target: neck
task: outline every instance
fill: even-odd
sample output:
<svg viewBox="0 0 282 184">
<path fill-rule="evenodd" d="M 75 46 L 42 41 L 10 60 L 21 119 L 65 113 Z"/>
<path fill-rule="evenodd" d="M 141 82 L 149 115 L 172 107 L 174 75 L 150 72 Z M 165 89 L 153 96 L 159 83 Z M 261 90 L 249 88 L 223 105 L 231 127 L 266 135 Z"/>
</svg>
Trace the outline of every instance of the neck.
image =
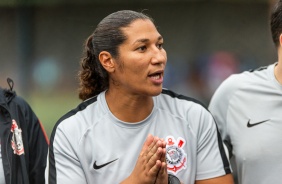
<svg viewBox="0 0 282 184">
<path fill-rule="evenodd" d="M 112 113 L 116 117 L 121 120 L 126 122 L 130 122 L 134 123 L 135 122 L 139 122 L 147 118 L 152 111 L 154 105 L 153 102 L 153 98 L 149 96 L 144 96 L 132 95 L 124 94 L 120 92 L 113 92 L 109 90 L 106 93 L 106 100 L 109 108 Z"/>
<path fill-rule="evenodd" d="M 280 84 L 282 84 L 282 68 L 281 64 L 282 66 L 282 61 L 279 61 L 277 65 L 276 65 L 274 69 L 274 73 L 275 77 Z"/>
</svg>

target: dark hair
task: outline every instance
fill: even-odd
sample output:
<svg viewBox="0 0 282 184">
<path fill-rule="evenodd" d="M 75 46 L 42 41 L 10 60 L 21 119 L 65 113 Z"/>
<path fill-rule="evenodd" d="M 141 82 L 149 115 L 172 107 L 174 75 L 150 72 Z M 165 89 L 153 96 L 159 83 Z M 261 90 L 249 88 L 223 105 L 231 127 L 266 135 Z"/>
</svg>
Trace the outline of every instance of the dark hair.
<svg viewBox="0 0 282 184">
<path fill-rule="evenodd" d="M 80 64 L 81 68 L 78 75 L 80 81 L 79 94 L 79 99 L 85 100 L 96 95 L 105 90 L 109 88 L 109 76 L 107 72 L 100 63 L 98 57 L 100 52 L 105 51 L 109 52 L 114 58 L 118 58 L 119 54 L 118 51 L 118 47 L 127 39 L 121 29 L 128 26 L 134 21 L 138 19 L 150 19 L 153 23 L 153 19 L 143 13 L 129 10 L 122 10 L 111 14 L 104 18 L 97 26 L 95 30 L 88 38 L 85 43 L 84 56 L 81 60 Z"/>
<path fill-rule="evenodd" d="M 275 6 L 274 7 L 271 13 L 271 23 L 270 21 L 272 37 L 274 43 L 276 47 L 279 47 L 280 42 L 279 39 L 280 35 L 282 32 L 282 1 L 280 0 L 279 0 Z"/>
</svg>

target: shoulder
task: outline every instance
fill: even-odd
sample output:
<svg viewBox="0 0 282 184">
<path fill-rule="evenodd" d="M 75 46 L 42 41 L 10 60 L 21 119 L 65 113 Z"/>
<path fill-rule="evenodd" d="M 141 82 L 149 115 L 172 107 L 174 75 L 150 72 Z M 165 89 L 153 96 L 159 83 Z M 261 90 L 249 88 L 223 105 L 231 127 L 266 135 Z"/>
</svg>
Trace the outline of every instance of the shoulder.
<svg viewBox="0 0 282 184">
<path fill-rule="evenodd" d="M 91 111 L 93 110 L 91 107 L 96 104 L 94 103 L 97 101 L 97 97 L 94 97 L 82 102 L 75 108 L 69 111 L 65 114 L 58 120 L 53 128 L 52 134 L 51 137 L 54 137 L 59 132 L 71 136 L 75 133 L 76 134 L 83 133 L 84 129 L 90 126 L 90 120 L 89 120 L 93 112 Z"/>
<path fill-rule="evenodd" d="M 22 97 L 20 96 L 14 95 L 16 96 L 12 99 L 10 103 L 13 103 L 19 106 L 22 106 L 20 107 L 26 109 L 31 110 L 29 103 Z"/>
<path fill-rule="evenodd" d="M 25 112 L 30 111 L 32 111 L 30 106 L 28 102 L 22 97 L 17 95 L 15 91 L 13 91 L 6 89 L 0 89 L 0 93 L 1 103 L 6 103 L 11 111 L 20 110 Z"/>
<path fill-rule="evenodd" d="M 185 121 L 187 124 L 193 131 L 194 132 L 200 132 L 197 130 L 202 130 L 214 126 L 214 122 L 213 118 L 211 114 L 207 108 L 202 102 L 197 99 L 187 96 L 180 94 L 178 94 L 172 91 L 164 88 L 160 96 L 159 97 L 157 104 L 158 104 L 158 108 L 164 112 L 162 113 L 170 114 L 173 116 L 181 119 Z"/>
<path fill-rule="evenodd" d="M 167 89 L 163 89 L 162 93 L 158 96 L 158 108 L 169 113 L 173 114 L 178 117 L 183 117 L 181 118 L 187 119 L 193 117 L 201 117 L 198 115 L 202 115 L 204 114 L 208 115 L 209 113 L 206 106 L 200 101 L 197 99 L 191 97 L 176 93 L 172 91 Z M 193 116 L 190 115 L 193 114 Z"/>
<path fill-rule="evenodd" d="M 247 71 L 242 72 L 237 74 L 233 74 L 231 75 L 225 80 L 220 85 L 215 92 L 215 94 L 219 93 L 221 97 L 223 95 L 231 96 L 236 93 L 236 91 L 247 88 L 249 88 L 253 85 L 257 83 L 260 83 L 267 80 L 268 77 L 267 70 L 271 65 L 267 66 L 264 66 L 254 69 Z"/>
<path fill-rule="evenodd" d="M 194 105 L 199 105 L 203 107 L 204 108 L 206 108 L 206 106 L 199 100 L 192 97 L 186 96 L 182 94 L 175 93 L 174 91 L 166 89 L 163 89 L 161 95 L 160 95 L 163 99 L 164 101 L 168 101 L 176 103 L 180 103 Z"/>
<path fill-rule="evenodd" d="M 209 109 L 213 114 L 213 115 L 217 116 L 217 114 L 222 114 L 219 116 L 225 117 L 228 111 L 230 105 L 233 102 L 238 103 L 232 100 L 235 99 L 240 95 L 240 96 L 245 95 L 243 96 L 250 95 L 254 90 L 258 90 L 257 86 L 261 86 L 264 83 L 268 84 L 269 76 L 269 70 L 268 72 L 269 67 L 273 67 L 273 63 L 272 65 L 260 67 L 256 69 L 251 70 L 242 72 L 237 74 L 233 74 L 229 76 L 226 80 L 224 80 L 216 90 L 211 99 L 209 105 Z M 244 92 L 249 92 L 247 93 Z"/>
</svg>

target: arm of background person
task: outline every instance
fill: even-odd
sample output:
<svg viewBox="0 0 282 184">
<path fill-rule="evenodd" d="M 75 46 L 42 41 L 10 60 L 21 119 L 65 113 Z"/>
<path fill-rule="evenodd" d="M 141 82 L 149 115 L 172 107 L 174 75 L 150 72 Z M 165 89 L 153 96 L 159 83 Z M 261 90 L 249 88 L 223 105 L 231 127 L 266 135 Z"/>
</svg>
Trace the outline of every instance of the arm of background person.
<svg viewBox="0 0 282 184">
<path fill-rule="evenodd" d="M 45 172 L 47 161 L 48 146 L 49 142 L 48 137 L 41 123 L 36 115 L 27 102 L 22 98 L 18 96 L 16 96 L 18 104 L 23 113 L 25 122 L 26 122 L 28 134 L 28 138 L 29 160 L 29 166 L 28 164 L 29 172 L 29 180 L 30 184 L 41 184 L 45 183 Z"/>
<path fill-rule="evenodd" d="M 215 92 L 212 97 L 208 108 L 214 118 L 223 141 L 224 141 L 226 147 L 224 148 L 228 148 L 228 153 L 230 158 L 232 156 L 231 151 L 232 153 L 231 146 L 232 148 L 229 134 L 228 129 L 227 115 L 228 115 L 230 101 L 232 100 L 233 95 L 237 90 L 240 85 L 242 86 L 242 84 L 238 75 L 232 75 L 224 81 L 222 83 L 217 89 Z"/>
</svg>

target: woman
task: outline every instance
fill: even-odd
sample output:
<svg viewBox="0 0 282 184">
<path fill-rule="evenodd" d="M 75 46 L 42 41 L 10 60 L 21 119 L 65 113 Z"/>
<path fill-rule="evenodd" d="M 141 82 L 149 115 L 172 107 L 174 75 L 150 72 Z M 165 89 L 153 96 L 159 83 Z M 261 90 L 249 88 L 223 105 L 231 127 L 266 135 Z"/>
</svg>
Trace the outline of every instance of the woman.
<svg viewBox="0 0 282 184">
<path fill-rule="evenodd" d="M 100 22 L 94 32 L 86 42 L 85 55 L 81 63 L 79 96 L 83 101 L 78 107 L 61 118 L 57 123 L 51 135 L 50 158 L 50 183 L 101 183 L 168 184 L 168 173 L 177 176 L 184 183 L 194 183 L 201 184 L 222 183 L 226 184 L 233 183 L 228 163 L 212 117 L 208 111 L 199 104 L 192 101 L 188 98 L 163 89 L 162 86 L 165 67 L 167 60 L 166 52 L 163 47 L 163 38 L 157 30 L 151 18 L 142 13 L 126 10 L 122 10 L 109 15 Z"/>
<path fill-rule="evenodd" d="M 14 83 L 12 79 L 8 78 L 7 80 L 9 87 L 8 89 L 0 87 L 0 184 L 45 184 L 45 174 L 47 162 L 48 146 L 49 141 L 45 131 L 39 119 L 25 99 L 17 95 L 13 88 L 14 87 Z"/>
<path fill-rule="evenodd" d="M 254 184 L 277 183 L 281 183 L 282 179 L 282 161 L 281 157 L 282 153 L 282 148 L 279 146 L 282 141 L 282 115 L 281 111 L 282 103 L 282 28 L 282 0 L 278 0 L 273 7 L 270 14 L 270 29 L 274 45 L 275 45 L 278 58 L 275 62 L 266 66 L 262 66 L 256 69 L 230 75 L 218 88 L 211 99 L 209 106 L 210 110 L 213 114 L 229 153 L 231 163 L 234 173 L 234 179 L 237 184 L 254 183 Z"/>
</svg>

